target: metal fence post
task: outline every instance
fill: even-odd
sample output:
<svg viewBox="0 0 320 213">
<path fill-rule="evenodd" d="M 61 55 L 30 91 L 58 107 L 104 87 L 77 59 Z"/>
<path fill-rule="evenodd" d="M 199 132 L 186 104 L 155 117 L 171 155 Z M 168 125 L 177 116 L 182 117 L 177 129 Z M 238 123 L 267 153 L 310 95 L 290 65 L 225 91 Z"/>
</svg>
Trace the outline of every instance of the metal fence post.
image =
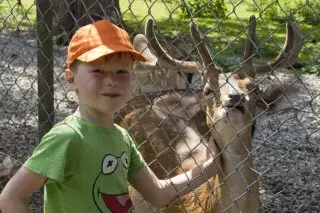
<svg viewBox="0 0 320 213">
<path fill-rule="evenodd" d="M 52 6 L 50 1 L 44 0 L 37 0 L 37 51 L 38 81 L 38 94 L 39 102 L 38 106 L 39 130 L 39 136 L 40 140 L 52 127 L 54 123 L 54 101 L 53 78 L 53 39 L 52 35 L 53 19 Z"/>
</svg>

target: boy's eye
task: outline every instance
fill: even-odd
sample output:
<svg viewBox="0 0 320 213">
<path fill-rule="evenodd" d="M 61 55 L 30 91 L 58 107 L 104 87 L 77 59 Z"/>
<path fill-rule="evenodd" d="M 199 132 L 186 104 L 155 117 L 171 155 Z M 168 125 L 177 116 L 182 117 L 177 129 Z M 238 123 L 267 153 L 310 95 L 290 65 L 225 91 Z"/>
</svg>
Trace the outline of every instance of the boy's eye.
<svg viewBox="0 0 320 213">
<path fill-rule="evenodd" d="M 104 71 L 97 69 L 92 71 L 94 73 L 104 73 Z"/>
<path fill-rule="evenodd" d="M 124 70 L 118 70 L 117 72 L 118 74 L 122 74 L 123 75 L 128 74 L 128 71 Z"/>
</svg>

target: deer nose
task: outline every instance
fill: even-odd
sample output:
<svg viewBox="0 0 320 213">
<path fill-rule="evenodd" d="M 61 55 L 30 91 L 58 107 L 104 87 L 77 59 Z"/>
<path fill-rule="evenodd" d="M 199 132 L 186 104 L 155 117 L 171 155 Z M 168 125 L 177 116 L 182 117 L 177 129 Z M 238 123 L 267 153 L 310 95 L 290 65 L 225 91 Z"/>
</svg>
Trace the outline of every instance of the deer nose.
<svg viewBox="0 0 320 213">
<path fill-rule="evenodd" d="M 244 98 L 245 94 L 242 93 L 238 94 L 240 93 L 236 93 L 234 94 L 228 94 L 229 100 L 229 102 L 233 105 L 235 105 L 239 103 L 239 102 L 242 103 L 246 100 Z"/>
</svg>

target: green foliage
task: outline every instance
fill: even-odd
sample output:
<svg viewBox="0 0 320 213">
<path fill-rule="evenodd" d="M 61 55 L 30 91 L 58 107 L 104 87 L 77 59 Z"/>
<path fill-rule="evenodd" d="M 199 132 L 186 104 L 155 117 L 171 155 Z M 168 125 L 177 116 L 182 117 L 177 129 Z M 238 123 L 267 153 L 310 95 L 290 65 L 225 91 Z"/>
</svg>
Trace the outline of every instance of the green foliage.
<svg viewBox="0 0 320 213">
<path fill-rule="evenodd" d="M 302 72 L 305 73 L 314 74 L 318 76 L 320 76 L 320 65 L 314 65 L 314 66 L 303 68 L 302 67 Z"/>
<path fill-rule="evenodd" d="M 69 42 L 69 38 L 67 33 L 63 31 L 63 32 L 55 37 L 55 43 L 59 46 L 67 46 Z"/>
<path fill-rule="evenodd" d="M 316 1 L 296 0 L 295 1 L 289 0 L 276 1 L 274 0 L 256 0 L 256 1 L 248 3 L 248 11 L 253 12 L 257 12 L 261 13 L 264 18 L 268 20 L 276 21 L 281 22 L 285 21 L 288 18 L 314 26 L 320 25 L 320 13 L 319 15 L 320 7 L 320 1 Z"/>
<path fill-rule="evenodd" d="M 4 27 L 5 28 L 17 30 L 17 29 L 22 30 L 27 30 L 34 27 L 35 25 L 35 20 L 36 16 L 35 9 L 35 5 L 33 1 L 28 1 L 8 0 L 6 1 L 0 1 L 0 28 Z"/>
<path fill-rule="evenodd" d="M 189 11 L 198 17 L 212 17 L 216 16 L 218 18 L 222 18 L 226 16 L 227 8 L 224 2 L 224 0 L 189 0 L 185 2 L 187 3 L 181 5 L 180 8 L 182 12 L 182 16 L 186 17 L 190 17 L 190 15 Z"/>
<path fill-rule="evenodd" d="M 304 0 L 300 0 L 296 1 L 296 8 L 301 8 L 296 11 L 296 18 L 297 20 L 311 25 L 316 26 L 320 24 L 320 12 L 319 14 L 320 8 L 320 2 L 318 1 L 309 1 L 308 3 Z"/>
<path fill-rule="evenodd" d="M 273 0 L 254 0 L 256 1 L 246 3 L 248 4 L 247 11 L 260 13 L 263 17 L 265 19 L 274 21 L 283 22 L 286 18 L 286 13 L 287 13 L 286 9 L 290 3 L 292 1 L 288 0 L 277 1 Z"/>
</svg>

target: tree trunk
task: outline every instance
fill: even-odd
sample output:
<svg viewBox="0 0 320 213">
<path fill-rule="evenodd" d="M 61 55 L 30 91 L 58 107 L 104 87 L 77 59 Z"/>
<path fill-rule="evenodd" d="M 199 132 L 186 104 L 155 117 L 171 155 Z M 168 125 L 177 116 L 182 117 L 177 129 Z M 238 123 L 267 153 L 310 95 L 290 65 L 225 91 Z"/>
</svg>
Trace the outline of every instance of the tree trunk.
<svg viewBox="0 0 320 213">
<path fill-rule="evenodd" d="M 65 0 L 55 0 L 57 1 L 52 1 L 54 10 L 56 16 L 54 22 L 55 22 L 54 27 L 55 25 L 54 33 L 57 34 L 64 32 L 71 38 L 76 29 L 80 27 L 95 21 L 105 18 L 116 24 L 122 23 L 122 20 L 119 3 L 119 0 Z"/>
</svg>

